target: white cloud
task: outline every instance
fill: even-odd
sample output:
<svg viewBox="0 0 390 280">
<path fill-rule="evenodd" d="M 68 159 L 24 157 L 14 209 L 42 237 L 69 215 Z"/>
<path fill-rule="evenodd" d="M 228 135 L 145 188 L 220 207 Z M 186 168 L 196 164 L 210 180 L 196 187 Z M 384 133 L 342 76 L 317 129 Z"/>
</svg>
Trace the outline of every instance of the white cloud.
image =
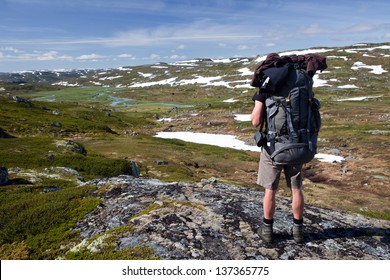
<svg viewBox="0 0 390 280">
<path fill-rule="evenodd" d="M 366 40 L 371 41 L 376 36 L 372 35 L 377 32 L 381 33 L 383 31 L 388 30 L 389 26 L 388 24 L 380 24 L 360 23 L 350 25 L 335 25 L 337 26 L 328 25 L 322 24 L 324 25 L 313 24 L 308 26 L 304 26 L 295 33 L 315 37 L 322 36 L 327 39 L 330 36 L 334 38 L 342 36 L 345 39 L 347 35 L 348 37 L 365 38 L 363 36 L 371 36 L 371 38 Z M 288 36 L 287 32 L 284 37 Z M 361 41 L 365 41 L 364 39 L 360 39 Z M 295 34 L 290 35 L 295 36 Z"/>
<path fill-rule="evenodd" d="M 3 47 L 1 48 L 0 49 L 2 51 L 16 53 L 21 53 L 23 52 L 13 47 Z"/>
<path fill-rule="evenodd" d="M 345 28 L 344 32 L 350 33 L 350 32 L 354 33 L 369 32 L 374 31 L 377 27 L 373 25 L 369 24 L 357 24 L 355 25 L 350 26 L 346 28 Z"/>
<path fill-rule="evenodd" d="M 247 50 L 251 48 L 252 47 L 250 47 L 247 45 L 240 45 L 236 48 L 239 50 Z"/>
<path fill-rule="evenodd" d="M 179 57 L 179 55 L 175 54 L 173 55 L 164 57 L 166 58 L 173 59 L 177 60 Z"/>
<path fill-rule="evenodd" d="M 130 54 L 121 54 L 116 57 L 121 58 L 125 58 L 132 59 L 136 59 L 136 57 L 134 55 Z"/>
<path fill-rule="evenodd" d="M 37 55 L 36 58 L 38 60 L 53 60 L 58 58 L 58 52 L 54 51 L 50 51 L 48 52 L 47 52 Z"/>
<path fill-rule="evenodd" d="M 151 54 L 149 57 L 149 59 L 154 60 L 159 59 L 162 57 L 160 55 L 156 54 Z"/>
<path fill-rule="evenodd" d="M 184 46 L 181 42 L 185 41 L 208 42 L 216 42 L 224 44 L 229 41 L 235 41 L 244 39 L 249 40 L 257 39 L 263 37 L 257 32 L 253 33 L 243 32 L 243 30 L 247 30 L 247 27 L 237 24 L 233 25 L 229 23 L 213 23 L 208 20 L 202 20 L 180 25 L 161 25 L 155 28 L 131 30 L 125 32 L 121 32 L 110 38 L 101 39 L 101 42 L 112 46 L 144 46 L 160 44 L 165 44 L 177 42 Z"/>
<path fill-rule="evenodd" d="M 79 60 L 94 60 L 104 58 L 104 56 L 102 56 L 92 53 L 94 54 L 87 54 L 81 55 L 78 57 L 76 58 Z"/>
<path fill-rule="evenodd" d="M 10 54 L 11 53 L 7 54 L 1 53 L 0 58 L 4 61 L 52 61 L 56 60 L 61 61 L 72 61 L 73 57 L 66 55 L 61 55 L 56 51 L 49 51 L 45 52 L 39 51 L 34 51 L 30 53 L 19 51 L 15 49 L 8 49 L 8 51 L 12 51 L 14 53 Z"/>
<path fill-rule="evenodd" d="M 138 11 L 147 12 L 156 12 L 160 11 L 164 6 L 164 1 L 148 1 L 146 6 L 144 2 L 140 1 L 113 0 L 109 1 L 103 0 L 96 0 L 92 1 L 88 0 L 69 0 L 65 1 L 47 0 L 6 0 L 9 2 L 20 5 L 27 5 L 42 6 L 46 8 L 51 7 L 62 9 L 67 8 L 86 9 L 90 10 L 95 9 L 107 11 L 107 10 L 122 11 L 124 10 L 136 12 Z"/>
<path fill-rule="evenodd" d="M 277 44 L 273 43 L 267 43 L 266 42 L 265 47 L 273 47 Z"/>
<path fill-rule="evenodd" d="M 297 32 L 300 34 L 313 35 L 325 34 L 329 34 L 331 31 L 327 28 L 320 27 L 320 26 L 316 24 L 313 24 L 309 26 L 306 26 Z"/>
</svg>

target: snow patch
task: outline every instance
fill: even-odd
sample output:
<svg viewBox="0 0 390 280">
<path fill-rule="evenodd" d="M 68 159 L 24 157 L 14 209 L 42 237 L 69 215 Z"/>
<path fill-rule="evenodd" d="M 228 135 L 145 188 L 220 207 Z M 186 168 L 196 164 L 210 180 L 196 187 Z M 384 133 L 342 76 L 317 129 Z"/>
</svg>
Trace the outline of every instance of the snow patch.
<svg viewBox="0 0 390 280">
<path fill-rule="evenodd" d="M 337 162 L 341 162 L 346 159 L 345 158 L 341 156 L 326 154 L 319 153 L 315 155 L 315 159 L 316 157 L 319 161 L 324 162 L 332 163 Z"/>
<path fill-rule="evenodd" d="M 335 100 L 341 102 L 344 101 L 364 101 L 370 99 L 376 99 L 382 97 L 382 95 L 378 96 L 367 96 L 355 97 L 349 98 L 339 99 Z"/>
<path fill-rule="evenodd" d="M 331 86 L 326 83 L 329 81 L 324 80 L 319 78 L 319 74 L 315 74 L 313 78 L 313 87 L 318 87 Z"/>
<path fill-rule="evenodd" d="M 338 86 L 338 88 L 343 89 L 355 89 L 360 88 L 355 85 L 341 85 L 343 86 Z"/>
<path fill-rule="evenodd" d="M 122 76 L 113 76 L 109 77 L 103 77 L 98 79 L 102 81 L 107 80 L 112 80 L 124 77 Z"/>
<path fill-rule="evenodd" d="M 227 148 L 231 148 L 235 149 L 259 152 L 260 148 L 256 146 L 247 145 L 242 141 L 238 140 L 235 135 L 217 134 L 202 133 L 186 132 L 158 132 L 156 137 L 167 139 L 177 139 L 189 142 L 201 144 L 205 144 L 217 146 Z"/>
<path fill-rule="evenodd" d="M 364 68 L 371 69 L 370 73 L 377 74 L 377 75 L 382 74 L 389 71 L 384 70 L 381 65 L 367 65 L 362 62 L 358 61 L 359 62 L 355 62 L 351 68 L 353 70 L 359 70 L 360 68 Z"/>
<path fill-rule="evenodd" d="M 72 87 L 76 87 L 80 86 L 78 83 L 72 84 L 66 81 L 62 81 L 60 82 L 51 84 L 54 85 L 67 86 Z"/>
<path fill-rule="evenodd" d="M 235 114 L 234 119 L 237 121 L 244 122 L 251 121 L 251 114 Z"/>
<path fill-rule="evenodd" d="M 240 72 L 242 76 L 248 76 L 253 75 L 254 72 L 248 68 L 246 67 L 244 68 L 238 69 L 238 72 Z"/>
<path fill-rule="evenodd" d="M 153 76 L 153 74 L 151 73 L 146 73 L 138 72 L 138 74 L 145 78 L 148 78 Z"/>
<path fill-rule="evenodd" d="M 256 152 L 260 152 L 260 148 L 256 146 L 247 145 L 242 141 L 238 140 L 235 135 L 217 134 L 202 133 L 186 132 L 159 132 L 155 137 L 167 139 L 178 139 L 180 140 L 194 143 L 212 145 L 227 148 L 231 148 L 239 150 L 243 150 Z M 345 161 L 345 157 L 340 156 L 320 153 L 315 155 L 315 158 L 322 162 L 327 162 L 331 163 Z"/>
<path fill-rule="evenodd" d="M 232 98 L 224 100 L 223 101 L 223 102 L 228 103 L 234 103 L 239 101 L 239 100 Z"/>
</svg>

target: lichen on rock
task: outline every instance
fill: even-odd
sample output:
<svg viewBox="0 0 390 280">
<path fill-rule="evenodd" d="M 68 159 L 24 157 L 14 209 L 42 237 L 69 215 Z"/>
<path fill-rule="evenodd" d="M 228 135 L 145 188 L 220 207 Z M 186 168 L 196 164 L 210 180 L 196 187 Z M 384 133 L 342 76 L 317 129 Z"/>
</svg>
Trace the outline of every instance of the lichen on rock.
<svg viewBox="0 0 390 280">
<path fill-rule="evenodd" d="M 180 182 L 166 183 L 153 179 L 137 178 L 130 176 L 120 176 L 114 178 L 96 179 L 84 184 L 95 185 L 99 188 L 105 187 L 96 193 L 102 200 L 101 205 L 77 224 L 76 229 L 80 231 L 82 239 L 87 240 L 96 235 L 102 234 L 116 227 L 131 225 L 133 230 L 121 234 L 117 241 L 117 250 L 142 246 L 146 246 L 153 249 L 156 257 L 163 259 L 390 259 L 390 222 L 368 218 L 355 214 L 307 205 L 305 209 L 305 242 L 302 246 L 294 243 L 290 233 L 292 224 L 291 201 L 283 197 L 277 197 L 277 208 L 274 227 L 275 233 L 275 242 L 270 245 L 265 244 L 257 233 L 261 223 L 263 192 L 256 189 L 222 184 L 214 180 L 205 180 L 201 182 L 184 183 Z"/>
</svg>

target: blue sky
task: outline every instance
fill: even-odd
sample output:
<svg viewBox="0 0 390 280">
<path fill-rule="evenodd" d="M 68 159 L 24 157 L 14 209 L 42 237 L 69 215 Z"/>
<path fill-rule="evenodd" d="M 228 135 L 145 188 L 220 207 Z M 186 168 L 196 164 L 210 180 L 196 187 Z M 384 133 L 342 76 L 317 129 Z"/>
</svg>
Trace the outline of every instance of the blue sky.
<svg viewBox="0 0 390 280">
<path fill-rule="evenodd" d="M 390 1 L 328 0 L 275 0 L 209 0 L 74 0 L 0 0 L 0 72 L 43 69 L 95 68 L 112 68 L 160 62 L 169 62 L 201 57 L 220 58 L 247 56 L 314 47 L 329 47 L 344 46 L 364 42 L 390 42 Z"/>
</svg>

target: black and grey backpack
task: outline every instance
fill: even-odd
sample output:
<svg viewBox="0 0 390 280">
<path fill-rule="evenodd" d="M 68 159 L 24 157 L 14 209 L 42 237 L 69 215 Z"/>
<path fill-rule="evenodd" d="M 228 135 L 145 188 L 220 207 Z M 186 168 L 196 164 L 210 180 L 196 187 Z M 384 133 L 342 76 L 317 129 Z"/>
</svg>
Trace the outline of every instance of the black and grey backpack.
<svg viewBox="0 0 390 280">
<path fill-rule="evenodd" d="M 268 88 L 267 98 L 265 103 L 266 107 L 266 120 L 265 130 L 261 131 L 265 124 L 262 124 L 260 130 L 255 136 L 258 146 L 262 146 L 268 153 L 275 164 L 301 164 L 309 162 L 314 158 L 317 148 L 317 139 L 321 124 L 321 119 L 319 111 L 320 107 L 320 102 L 314 97 L 312 77 L 307 73 L 305 68 L 302 64 L 296 63 L 290 63 L 279 68 L 271 68 L 264 71 L 264 82 L 268 82 L 263 86 Z M 272 81 L 278 82 L 277 86 L 273 85 Z M 260 138 L 264 138 L 262 142 Z"/>
</svg>

